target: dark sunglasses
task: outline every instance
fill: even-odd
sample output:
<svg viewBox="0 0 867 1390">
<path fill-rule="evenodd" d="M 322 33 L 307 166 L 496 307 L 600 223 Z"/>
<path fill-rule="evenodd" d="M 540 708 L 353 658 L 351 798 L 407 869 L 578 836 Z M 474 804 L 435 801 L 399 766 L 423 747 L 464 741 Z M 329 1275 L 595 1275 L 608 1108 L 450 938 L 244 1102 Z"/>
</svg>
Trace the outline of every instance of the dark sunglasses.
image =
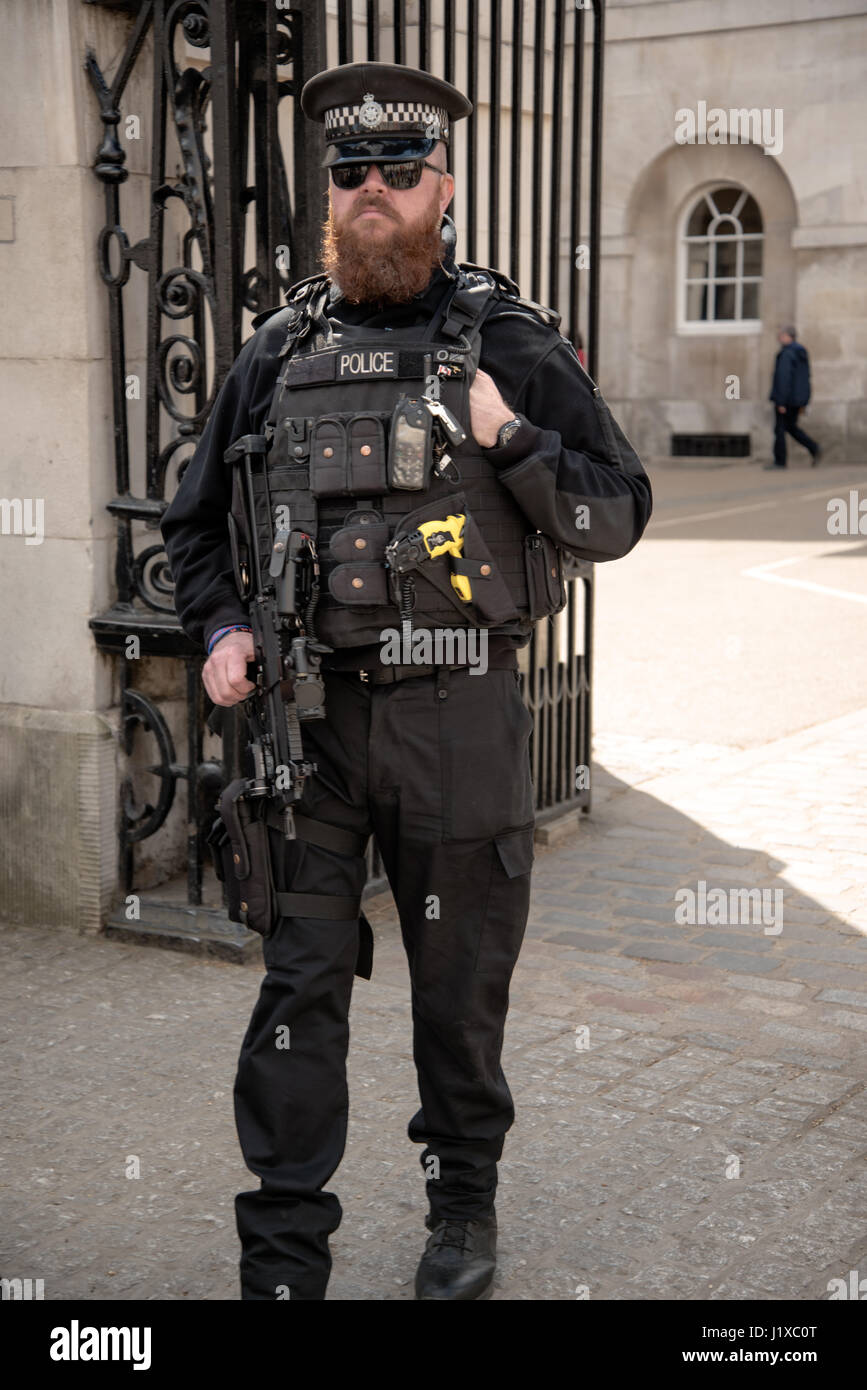
<svg viewBox="0 0 867 1390">
<path fill-rule="evenodd" d="M 334 166 L 329 170 L 335 186 L 342 190 L 350 190 L 358 188 L 363 184 L 374 162 L 388 188 L 398 190 L 407 190 L 417 186 L 420 181 L 423 168 L 428 168 L 441 175 L 446 172 L 423 160 L 404 160 L 406 161 L 376 163 L 375 161 Z"/>
</svg>

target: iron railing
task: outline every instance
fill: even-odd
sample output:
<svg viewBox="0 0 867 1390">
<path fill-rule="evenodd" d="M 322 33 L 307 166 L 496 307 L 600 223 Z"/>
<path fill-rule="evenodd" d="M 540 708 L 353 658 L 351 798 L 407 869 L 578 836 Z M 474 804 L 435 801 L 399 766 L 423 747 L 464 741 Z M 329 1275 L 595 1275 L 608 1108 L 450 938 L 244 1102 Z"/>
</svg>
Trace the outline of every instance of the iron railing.
<svg viewBox="0 0 867 1390">
<path fill-rule="evenodd" d="M 591 376 L 598 358 L 599 248 L 603 2 L 594 0 L 591 11 L 568 0 L 498 3 L 394 0 L 393 4 L 337 0 L 86 0 L 128 12 L 129 36 L 110 83 L 89 51 L 85 61 L 105 130 L 93 167 L 104 189 L 105 221 L 96 252 L 108 299 L 114 432 L 115 496 L 106 506 L 116 522 L 116 601 L 90 623 L 98 646 L 118 659 L 124 748 L 132 756 L 137 729 L 154 738 L 158 760 L 147 769 L 159 786 L 153 803 L 136 800 L 132 771 L 122 779 L 119 825 L 120 884 L 124 902 L 110 917 L 109 928 L 176 943 L 207 938 L 211 949 L 236 957 L 253 936 L 202 905 L 206 839 L 218 787 L 240 768 L 238 720 L 224 720 L 222 758 L 202 756 L 208 703 L 201 685 L 202 654 L 185 636 L 174 613 L 171 578 L 158 532 L 159 519 L 201 433 L 217 392 L 242 345 L 245 317 L 280 302 L 285 287 L 317 269 L 325 192 L 320 127 L 302 117 L 297 99 L 305 80 L 325 66 L 359 60 L 405 62 L 435 72 L 465 90 L 477 110 L 455 127 L 451 156 L 460 203 L 448 211 L 466 230 L 457 258 L 503 268 L 531 296 L 561 310 L 561 330 L 575 340 L 583 322 Z M 558 618 L 538 625 L 531 646 L 521 653 L 525 697 L 535 719 L 532 758 L 539 821 L 570 807 L 589 809 L 590 789 L 575 786 L 576 769 L 590 764 L 593 566 L 571 561 L 569 606 Z M 136 847 L 164 825 L 180 781 L 187 782 L 187 902 L 172 903 L 159 891 L 136 894 Z M 119 134 L 131 87 L 145 76 L 150 105 L 149 215 L 146 234 L 132 243 L 121 212 L 121 189 L 128 180 L 127 149 Z M 136 687 L 138 657 L 172 657 L 185 663 L 186 759 L 178 762 L 168 722 L 155 699 Z M 146 293 L 145 381 L 138 406 L 130 387 L 125 309 L 131 289 Z M 144 411 L 143 440 L 132 429 L 131 410 Z M 533 130 L 527 168 L 521 142 L 528 122 Z M 129 895 L 142 900 L 138 920 L 129 921 Z M 576 249 L 589 245 L 589 269 L 580 269 Z"/>
</svg>

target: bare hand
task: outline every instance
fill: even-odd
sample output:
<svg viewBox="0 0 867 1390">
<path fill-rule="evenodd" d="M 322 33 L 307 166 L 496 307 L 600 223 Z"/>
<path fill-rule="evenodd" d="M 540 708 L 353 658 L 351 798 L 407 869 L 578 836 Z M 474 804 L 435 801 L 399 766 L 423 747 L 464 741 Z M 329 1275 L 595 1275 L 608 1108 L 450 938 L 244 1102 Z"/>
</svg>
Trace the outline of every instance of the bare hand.
<svg viewBox="0 0 867 1390">
<path fill-rule="evenodd" d="M 777 408 L 778 413 L 785 413 L 786 409 L 786 407 L 782 405 L 778 405 Z"/>
<path fill-rule="evenodd" d="M 202 680 L 208 694 L 216 706 L 232 707 L 246 698 L 256 688 L 246 677 L 246 663 L 255 659 L 255 650 L 251 633 L 237 631 L 225 635 L 215 646 L 202 671 Z"/>
<path fill-rule="evenodd" d="M 515 412 L 504 400 L 493 380 L 487 373 L 478 368 L 470 389 L 469 397 L 471 416 L 471 428 L 473 436 L 482 447 L 489 448 L 496 447 L 499 429 L 507 422 L 515 417 Z"/>
</svg>

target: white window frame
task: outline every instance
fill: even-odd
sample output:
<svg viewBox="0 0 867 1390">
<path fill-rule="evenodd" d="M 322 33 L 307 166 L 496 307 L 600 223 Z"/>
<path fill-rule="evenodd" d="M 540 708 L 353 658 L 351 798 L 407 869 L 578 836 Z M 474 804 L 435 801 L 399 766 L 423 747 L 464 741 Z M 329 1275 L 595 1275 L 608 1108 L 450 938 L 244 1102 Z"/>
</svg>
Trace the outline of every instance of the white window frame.
<svg viewBox="0 0 867 1390">
<path fill-rule="evenodd" d="M 753 335 L 761 332 L 763 324 L 762 318 L 739 318 L 719 320 L 691 320 L 686 317 L 688 286 L 692 284 L 733 284 L 735 288 L 736 308 L 741 308 L 743 285 L 749 283 L 764 284 L 765 275 L 743 277 L 743 243 L 748 240 L 765 242 L 765 233 L 731 233 L 709 240 L 717 224 L 735 219 L 747 197 L 753 196 L 747 188 L 732 180 L 718 179 L 692 192 L 681 214 L 678 227 L 677 286 L 677 334 L 685 336 L 731 335 Z M 688 237 L 686 230 L 689 221 L 699 203 L 718 188 L 739 188 L 741 193 L 731 213 L 718 214 L 712 218 L 706 234 L 701 237 Z M 719 279 L 712 274 L 716 267 L 716 246 L 720 241 L 735 241 L 737 249 L 735 276 Z M 689 247 L 698 243 L 708 245 L 708 277 L 687 278 Z"/>
</svg>

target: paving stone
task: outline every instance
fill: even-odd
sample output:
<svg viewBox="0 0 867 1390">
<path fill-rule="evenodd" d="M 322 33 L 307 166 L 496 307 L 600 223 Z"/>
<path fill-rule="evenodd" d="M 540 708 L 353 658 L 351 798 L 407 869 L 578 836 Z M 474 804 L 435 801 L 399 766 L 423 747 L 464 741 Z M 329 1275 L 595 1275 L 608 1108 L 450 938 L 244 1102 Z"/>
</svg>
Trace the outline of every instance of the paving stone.
<svg viewBox="0 0 867 1390">
<path fill-rule="evenodd" d="M 867 992 L 863 993 L 844 989 L 827 989 L 820 992 L 816 997 L 818 1001 L 835 1003 L 854 1006 L 867 1009 Z"/>
<path fill-rule="evenodd" d="M 651 941 L 634 942 L 623 948 L 622 955 L 629 957 L 635 957 L 648 960 L 671 961 L 681 963 L 688 963 L 699 959 L 703 953 L 700 949 L 685 946 L 667 945 Z"/>
<path fill-rule="evenodd" d="M 555 943 L 577 947 L 585 951 L 610 952 L 613 942 L 609 937 L 595 936 L 589 933 L 576 930 L 551 934 L 546 930 L 541 934 L 543 939 Z"/>
<path fill-rule="evenodd" d="M 814 1053 L 807 1053 L 794 1049 L 782 1049 L 776 1054 L 780 1059 L 806 1067 L 814 1066 L 816 1059 Z M 833 1058 L 827 1055 L 822 1060 L 823 1069 L 832 1069 L 839 1070 L 843 1068 L 845 1064 L 842 1060 Z"/>
<path fill-rule="evenodd" d="M 726 951 L 716 950 L 705 957 L 705 963 L 727 971 L 744 972 L 756 971 L 763 972 L 771 972 L 778 969 L 780 963 L 778 957 L 768 958 L 757 956 L 752 958 L 746 954 L 739 954 L 733 951 Z"/>
<path fill-rule="evenodd" d="M 818 1047 L 834 1047 L 840 1044 L 842 1039 L 840 1034 L 821 1030 L 811 1027 L 797 1027 L 776 1023 L 769 1023 L 762 1027 L 761 1032 L 790 1041 L 803 1043 L 808 1041 Z"/>
<path fill-rule="evenodd" d="M 850 969 L 844 969 L 830 965 L 822 965 L 811 962 L 804 962 L 789 958 L 786 963 L 786 974 L 793 979 L 813 983 L 818 983 L 843 989 L 849 988 L 856 989 L 865 983 L 865 973 Z"/>
<path fill-rule="evenodd" d="M 689 1213 L 699 1212 L 714 1190 L 711 1184 L 692 1177 L 675 1175 L 666 1178 L 621 1205 L 620 1210 L 627 1214 L 656 1222 L 675 1221 Z"/>
<path fill-rule="evenodd" d="M 739 1051 L 742 1046 L 741 1039 L 727 1034 L 703 1032 L 686 1034 L 686 1040 L 697 1045 L 710 1047 L 729 1052 Z"/>
<path fill-rule="evenodd" d="M 744 933 L 730 933 L 723 930 L 717 931 L 705 931 L 689 938 L 692 944 L 719 947 L 729 950 L 738 950 L 752 952 L 765 953 L 774 949 L 774 943 L 775 939 L 767 936 L 749 936 Z"/>
<path fill-rule="evenodd" d="M 760 994 L 775 995 L 791 998 L 799 997 L 806 992 L 803 984 L 781 979 L 772 979 L 762 976 L 730 973 L 726 977 L 725 983 L 727 987 Z"/>
<path fill-rule="evenodd" d="M 821 1105 L 831 1104 L 851 1090 L 856 1083 L 848 1077 L 820 1071 L 809 1071 L 775 1088 L 773 1094 L 784 1099 L 809 1102 Z"/>
<path fill-rule="evenodd" d="M 645 1110 L 659 1103 L 660 1099 L 659 1092 L 634 1085 L 621 1085 L 607 1091 L 604 1098 L 613 1104 L 620 1105 L 633 1106 L 641 1110 Z"/>
<path fill-rule="evenodd" d="M 834 1025 L 857 1030 L 861 1032 L 867 1031 L 867 1015 L 855 1013 L 851 1011 L 835 1010 L 824 1013 L 824 1020 Z"/>
<path fill-rule="evenodd" d="M 703 1124 L 710 1125 L 724 1119 L 731 1113 L 730 1107 L 717 1104 L 704 1103 L 684 1095 L 669 1106 L 667 1113 L 672 1116 L 698 1121 Z"/>
<path fill-rule="evenodd" d="M 664 924 L 671 924 L 672 930 L 677 926 L 674 916 L 676 905 L 673 903 L 670 909 L 645 903 L 639 904 L 617 899 L 611 903 L 612 914 L 619 918 L 636 918 L 644 922 Z"/>
<path fill-rule="evenodd" d="M 842 1110 L 822 1118 L 819 1122 L 819 1127 L 823 1132 L 845 1141 L 849 1141 L 864 1146 L 865 1126 L 864 1121 L 861 1117 L 845 1114 Z"/>
<path fill-rule="evenodd" d="M 809 943 L 795 943 L 792 951 L 793 955 L 803 959 L 820 961 L 824 964 L 833 962 L 837 964 L 859 966 L 867 969 L 867 947 L 854 948 L 833 946 L 829 943 L 820 945 L 813 945 Z"/>
</svg>

